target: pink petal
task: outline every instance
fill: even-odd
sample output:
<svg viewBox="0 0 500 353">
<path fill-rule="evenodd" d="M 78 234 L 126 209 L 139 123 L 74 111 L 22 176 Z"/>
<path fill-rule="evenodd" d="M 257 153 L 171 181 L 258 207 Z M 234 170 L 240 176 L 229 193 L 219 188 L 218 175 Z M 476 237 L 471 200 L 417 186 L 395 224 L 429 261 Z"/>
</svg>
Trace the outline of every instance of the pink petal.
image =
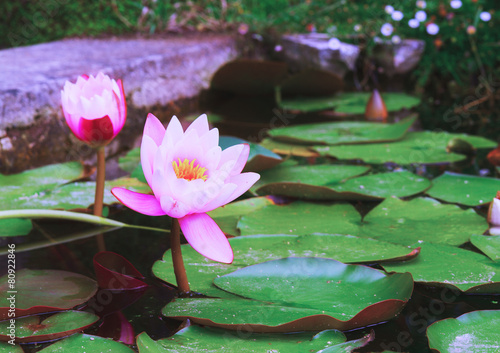
<svg viewBox="0 0 500 353">
<path fill-rule="evenodd" d="M 162 144 L 165 144 L 170 146 L 171 147 L 176 145 L 180 140 L 183 136 L 184 132 L 182 127 L 177 117 L 174 115 L 167 126 L 164 136 L 162 140 Z"/>
<path fill-rule="evenodd" d="M 209 198 L 212 195 L 206 195 L 209 201 L 205 203 L 202 207 L 199 207 L 199 212 L 208 212 L 215 209 L 228 203 L 231 197 L 235 192 L 238 186 L 236 184 L 228 183 L 223 186 L 218 192 L 217 196 Z M 203 194 L 208 192 L 206 191 L 202 191 L 198 197 L 201 201 L 202 196 L 206 196 Z"/>
<path fill-rule="evenodd" d="M 150 195 L 134 192 L 124 188 L 118 187 L 114 187 L 111 191 L 114 196 L 123 204 L 135 211 L 146 215 L 153 216 L 161 216 L 166 214 L 162 209 L 160 204 L 154 195 Z"/>
<path fill-rule="evenodd" d="M 160 145 L 162 141 L 165 134 L 165 129 L 162 123 L 153 114 L 149 113 L 145 124 L 144 131 L 143 135 L 146 136 L 150 137 L 156 144 L 158 146 Z"/>
<path fill-rule="evenodd" d="M 153 176 L 153 169 L 155 156 L 158 149 L 158 147 L 150 136 L 144 135 L 142 140 L 140 152 L 141 161 L 142 169 L 148 184 L 152 186 L 153 179 L 152 174 Z"/>
<path fill-rule="evenodd" d="M 228 171 L 229 175 L 231 176 L 239 174 L 243 169 L 248 159 L 250 148 L 248 144 L 239 144 L 237 145 L 231 146 L 222 151 L 221 159 L 219 163 L 219 168 L 221 168 L 224 164 L 229 162 L 233 162 L 231 167 Z"/>
<path fill-rule="evenodd" d="M 236 189 L 231 196 L 227 202 L 227 203 L 232 201 L 240 196 L 244 193 L 253 185 L 260 179 L 260 175 L 256 173 L 250 172 L 246 172 L 248 173 L 243 173 L 229 178 L 228 181 L 229 183 L 233 183 L 238 185 Z"/>
<path fill-rule="evenodd" d="M 176 218 L 180 218 L 185 216 L 193 210 L 190 207 L 181 201 L 173 199 L 170 195 L 166 194 L 167 195 L 162 195 L 160 199 L 161 205 L 163 212 L 171 217 Z"/>
<path fill-rule="evenodd" d="M 187 128 L 186 133 L 193 130 L 197 131 L 198 135 L 200 137 L 207 133 L 209 130 L 209 126 L 207 116 L 206 114 L 202 114 L 190 124 L 191 125 Z"/>
<path fill-rule="evenodd" d="M 228 240 L 215 222 L 205 213 L 195 213 L 179 219 L 180 226 L 185 237 L 189 244 L 198 252 L 202 255 L 212 260 L 224 263 L 232 263 L 233 259 L 233 252 Z"/>
</svg>

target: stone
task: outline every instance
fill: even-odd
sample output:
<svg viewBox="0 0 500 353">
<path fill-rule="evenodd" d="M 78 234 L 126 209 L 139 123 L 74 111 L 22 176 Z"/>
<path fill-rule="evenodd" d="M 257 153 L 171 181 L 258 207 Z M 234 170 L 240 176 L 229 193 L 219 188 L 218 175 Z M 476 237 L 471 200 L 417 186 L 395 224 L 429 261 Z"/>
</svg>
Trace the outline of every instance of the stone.
<svg viewBox="0 0 500 353">
<path fill-rule="evenodd" d="M 283 54 L 289 65 L 296 69 L 315 68 L 326 70 L 333 72 L 343 78 L 349 71 L 354 70 L 356 61 L 360 53 L 360 49 L 358 46 L 333 39 L 329 35 L 321 33 L 312 33 L 310 34 L 300 34 L 286 35 L 282 37 L 282 42 Z"/>
<path fill-rule="evenodd" d="M 378 65 L 383 69 L 384 74 L 391 76 L 398 74 L 404 74 L 408 73 L 418 65 L 421 59 L 425 49 L 425 43 L 423 40 L 411 39 L 405 39 L 398 44 L 394 44 L 389 41 L 377 44 L 374 49 L 374 56 Z"/>
<path fill-rule="evenodd" d="M 71 133 L 64 120 L 60 105 L 60 92 L 66 80 L 75 81 L 80 74 L 96 74 L 101 71 L 116 79 L 122 79 L 127 99 L 128 116 L 121 134 L 107 147 L 109 155 L 128 147 L 141 135 L 147 112 L 157 113 L 163 121 L 187 108 L 193 112 L 200 91 L 209 87 L 211 78 L 220 66 L 238 57 L 235 40 L 228 35 L 199 35 L 191 37 L 174 37 L 162 39 L 71 39 L 30 46 L 0 50 L 0 129 L 2 133 L 0 147 L 0 173 L 11 173 L 46 164 L 86 158 L 93 154 L 92 150 L 77 140 Z"/>
</svg>

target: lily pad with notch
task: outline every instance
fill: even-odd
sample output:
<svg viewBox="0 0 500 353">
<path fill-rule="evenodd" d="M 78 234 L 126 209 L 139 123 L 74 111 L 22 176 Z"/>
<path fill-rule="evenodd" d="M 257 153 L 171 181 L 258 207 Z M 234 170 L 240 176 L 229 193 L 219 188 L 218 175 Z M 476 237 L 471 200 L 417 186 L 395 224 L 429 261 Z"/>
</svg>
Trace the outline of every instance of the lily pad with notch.
<svg viewBox="0 0 500 353">
<path fill-rule="evenodd" d="M 189 245 L 181 245 L 188 281 L 189 279 L 192 291 L 215 297 L 232 298 L 233 295 L 220 289 L 213 285 L 213 279 L 247 266 L 288 257 L 313 257 L 334 259 L 346 263 L 376 263 L 391 262 L 411 259 L 418 255 L 419 250 L 375 240 L 348 235 L 330 234 L 312 234 L 303 236 L 291 235 L 253 235 L 230 238 L 229 241 L 235 255 L 233 264 L 223 264 L 212 261 L 199 254 Z M 158 278 L 176 285 L 170 249 L 168 250 L 161 261 L 156 261 L 153 266 L 153 272 Z"/>
<path fill-rule="evenodd" d="M 103 337 L 84 334 L 76 334 L 59 341 L 39 351 L 39 352 L 44 353 L 76 352 L 95 353 L 109 352 L 118 353 L 134 353 L 134 350 L 123 344 Z"/>
<path fill-rule="evenodd" d="M 273 353 L 296 353 L 309 352 L 313 353 L 342 352 L 351 352 L 356 348 L 362 347 L 372 340 L 374 335 L 370 334 L 356 340 L 348 341 L 343 333 L 337 330 L 326 330 L 318 333 L 311 337 L 311 333 L 297 333 L 293 335 L 281 334 L 265 334 L 251 333 L 243 335 L 215 328 L 192 325 L 178 331 L 171 337 L 154 341 L 144 332 L 137 337 L 137 345 L 140 353 L 151 353 L 168 352 L 172 353 L 195 352 L 229 353 L 236 352 L 244 353 L 267 352 L 271 349 Z"/>
<path fill-rule="evenodd" d="M 66 312 L 57 313 L 42 320 L 40 316 L 35 315 L 16 319 L 15 328 L 15 342 L 20 343 L 44 342 L 68 336 L 80 331 L 84 330 L 99 320 L 99 317 L 91 313 L 79 311 L 64 311 Z M 9 336 L 10 330 L 9 331 L 10 320 L 0 321 L 0 340 L 7 341 L 11 339 Z"/>
<path fill-rule="evenodd" d="M 409 273 L 388 275 L 377 270 L 359 265 L 347 265 L 334 260 L 317 258 L 287 258 L 267 262 L 243 268 L 232 273 L 215 279 L 214 284 L 220 288 L 242 297 L 237 299 L 223 299 L 205 298 L 177 299 L 163 308 L 162 312 L 165 316 L 183 320 L 188 319 L 198 324 L 234 330 L 246 329 L 255 332 L 282 332 L 315 331 L 329 329 L 347 330 L 380 322 L 395 317 L 402 309 L 410 297 L 413 289 L 413 280 Z"/>
</svg>

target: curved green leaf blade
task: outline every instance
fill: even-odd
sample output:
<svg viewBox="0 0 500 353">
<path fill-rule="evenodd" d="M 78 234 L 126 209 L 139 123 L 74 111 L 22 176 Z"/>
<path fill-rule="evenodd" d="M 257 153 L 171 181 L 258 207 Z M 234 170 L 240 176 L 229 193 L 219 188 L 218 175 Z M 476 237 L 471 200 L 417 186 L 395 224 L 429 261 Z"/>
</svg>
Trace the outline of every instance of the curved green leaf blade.
<svg viewBox="0 0 500 353">
<path fill-rule="evenodd" d="M 346 342 L 346 337 L 342 332 L 335 330 L 328 330 L 320 332 L 312 337 L 310 333 L 297 333 L 292 335 L 282 334 L 262 334 L 249 332 L 241 333 L 236 333 L 225 330 L 207 327 L 204 328 L 192 325 L 178 331 L 173 337 L 154 341 L 145 333 L 141 333 L 137 338 L 139 353 L 154 353 L 165 352 L 178 353 L 189 352 L 226 353 L 240 352 L 245 353 L 254 353 L 259 352 L 268 353 L 271 349 L 273 353 L 334 352 L 350 352 L 355 348 L 362 347 L 373 338 L 369 335 L 353 341 Z"/>
<path fill-rule="evenodd" d="M 488 148 L 494 148 L 496 143 L 482 137 L 442 132 L 436 132 L 424 131 L 422 132 L 409 132 L 404 139 L 390 143 L 375 143 L 358 145 L 328 146 L 315 146 L 314 148 L 320 155 L 334 157 L 341 160 L 361 160 L 367 163 L 375 164 L 394 163 L 403 165 L 414 164 L 438 164 L 456 162 L 467 158 L 463 155 L 454 153 L 449 153 L 445 150 L 450 139 L 459 138 L 469 142 L 475 149 Z"/>
<path fill-rule="evenodd" d="M 444 174 L 433 180 L 433 185 L 431 189 L 427 191 L 427 194 L 432 197 L 446 202 L 459 204 L 467 206 L 477 206 L 491 202 L 500 188 L 500 179 L 483 177 L 446 172 Z"/>
<path fill-rule="evenodd" d="M 375 269 L 358 265 L 347 265 L 334 260 L 317 258 L 296 258 L 292 257 L 263 263 L 243 268 L 227 275 L 214 279 L 215 285 L 234 294 L 253 299 L 179 299 L 167 305 L 162 311 L 164 315 L 181 319 L 190 319 L 199 324 L 234 329 L 245 327 L 260 332 L 294 332 L 304 330 L 322 330 L 326 327 L 344 330 L 364 326 L 392 318 L 400 311 L 411 295 L 413 288 L 413 281 L 410 273 L 387 275 Z"/>
<path fill-rule="evenodd" d="M 89 300 L 97 290 L 97 283 L 93 280 L 80 274 L 57 270 L 35 270 L 24 269 L 16 271 L 16 278 L 15 289 L 18 293 L 16 297 L 16 317 L 45 312 L 70 309 Z M 8 318 L 8 311 L 10 303 L 7 296 L 0 297 L 0 320 Z M 0 278 L 0 290 L 5 293 L 9 290 L 8 274 Z"/>
<path fill-rule="evenodd" d="M 485 254 L 494 261 L 500 261 L 500 236 L 496 235 L 488 236 L 480 235 L 472 235 L 470 239 L 471 243 Z"/>
<path fill-rule="evenodd" d="M 348 235 L 315 234 L 302 236 L 290 235 L 258 235 L 238 237 L 229 239 L 235 258 L 232 264 L 223 264 L 212 261 L 202 256 L 189 245 L 182 245 L 182 252 L 187 274 L 191 289 L 196 292 L 215 297 L 233 297 L 232 295 L 215 287 L 212 282 L 214 278 L 230 273 L 243 267 L 273 260 L 289 257 L 313 257 L 328 258 L 347 263 L 379 263 L 388 261 L 407 260 L 412 258 L 418 254 L 418 249 L 412 249 L 402 246 L 365 238 L 360 238 Z M 156 261 L 153 266 L 153 273 L 164 281 L 176 284 L 171 254 L 169 249 L 160 261 Z"/>
<path fill-rule="evenodd" d="M 370 92 L 347 92 L 331 97 L 292 99 L 283 100 L 281 104 L 282 109 L 297 110 L 303 112 L 310 112 L 331 109 L 335 109 L 335 112 L 347 114 L 364 114 L 367 104 L 372 93 Z M 398 111 L 404 108 L 410 109 L 420 103 L 420 99 L 416 97 L 401 93 L 386 92 L 382 94 L 384 102 L 388 111 Z"/>
<path fill-rule="evenodd" d="M 455 205 L 442 204 L 435 200 L 428 198 L 417 198 L 410 201 L 404 201 L 394 198 L 388 198 L 367 214 L 364 218 L 360 233 L 351 233 L 389 242 L 408 246 L 420 241 L 453 245 L 457 246 L 466 243 L 472 234 L 482 233 L 488 226 L 486 220 L 471 209 L 463 210 Z"/>
<path fill-rule="evenodd" d="M 67 311 L 52 315 L 42 321 L 39 316 L 32 316 L 16 319 L 15 327 L 15 342 L 19 343 L 42 342 L 68 336 L 76 332 L 81 331 L 98 321 L 99 317 L 91 313 L 79 311 Z M 10 331 L 9 326 L 11 321 L 7 320 L 0 323 L 0 340 L 7 341 L 10 339 L 8 335 Z"/>
<path fill-rule="evenodd" d="M 32 229 L 32 224 L 30 220 L 26 219 L 14 218 L 9 219 L 4 219 L 0 220 L 0 237 L 17 236 L 27 235 Z"/>
<path fill-rule="evenodd" d="M 297 125 L 269 130 L 268 133 L 273 139 L 280 141 L 305 144 L 325 144 L 329 145 L 352 144 L 356 144 L 374 142 L 383 142 L 399 140 L 405 135 L 407 131 L 414 122 L 417 117 L 410 117 L 393 124 L 384 124 L 368 122 L 340 122 Z"/>
<path fill-rule="evenodd" d="M 13 345 L 9 343 L 5 342 L 0 342 L 0 353 L 24 353 L 24 351 L 20 345 Z"/>
<path fill-rule="evenodd" d="M 238 223 L 238 227 L 242 235 L 261 234 L 292 234 L 299 235 L 315 233 L 344 234 L 356 234 L 359 229 L 361 217 L 352 205 L 348 204 L 328 204 L 297 201 L 287 205 L 269 205 L 242 217 Z"/>
<path fill-rule="evenodd" d="M 42 353 L 59 353 L 74 352 L 97 353 L 107 352 L 120 353 L 133 353 L 133 350 L 122 343 L 116 342 L 110 339 L 84 334 L 76 334 L 72 336 L 57 342 L 39 351 Z"/>
<path fill-rule="evenodd" d="M 458 289 L 467 293 L 498 293 L 500 290 L 500 265 L 492 261 L 487 257 L 477 253 L 448 245 L 424 242 L 416 244 L 421 247 L 420 254 L 414 260 L 404 263 L 397 263 L 383 264 L 384 269 L 389 272 L 410 272 L 413 276 L 415 282 L 420 282 Z"/>
<path fill-rule="evenodd" d="M 467 353 L 471 352 L 494 353 L 500 351 L 500 310 L 482 310 L 464 314 L 456 318 L 445 319 L 434 323 L 427 328 L 427 334 L 430 348 L 434 349 L 441 353 Z"/>
</svg>

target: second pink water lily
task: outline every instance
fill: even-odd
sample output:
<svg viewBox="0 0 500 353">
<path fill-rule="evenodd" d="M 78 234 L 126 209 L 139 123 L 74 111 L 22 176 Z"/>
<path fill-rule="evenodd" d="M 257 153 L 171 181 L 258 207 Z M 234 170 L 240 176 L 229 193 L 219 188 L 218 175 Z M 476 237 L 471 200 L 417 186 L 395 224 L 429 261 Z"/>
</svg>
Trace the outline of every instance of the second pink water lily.
<svg viewBox="0 0 500 353">
<path fill-rule="evenodd" d="M 222 151 L 219 145 L 219 134 L 216 128 L 210 130 L 206 115 L 201 115 L 184 131 L 178 119 L 174 115 L 166 129 L 154 115 L 149 114 L 145 125 L 141 149 L 141 163 L 145 177 L 154 194 L 152 195 L 138 193 L 122 188 L 113 188 L 112 193 L 124 204 L 135 211 L 152 216 L 168 215 L 178 219 L 185 238 L 196 251 L 208 258 L 220 262 L 229 263 L 233 262 L 233 252 L 225 235 L 207 213 L 236 199 L 249 189 L 261 177 L 256 173 L 241 173 L 246 163 L 249 153 L 249 146 L 245 144 L 232 146 Z"/>
</svg>

